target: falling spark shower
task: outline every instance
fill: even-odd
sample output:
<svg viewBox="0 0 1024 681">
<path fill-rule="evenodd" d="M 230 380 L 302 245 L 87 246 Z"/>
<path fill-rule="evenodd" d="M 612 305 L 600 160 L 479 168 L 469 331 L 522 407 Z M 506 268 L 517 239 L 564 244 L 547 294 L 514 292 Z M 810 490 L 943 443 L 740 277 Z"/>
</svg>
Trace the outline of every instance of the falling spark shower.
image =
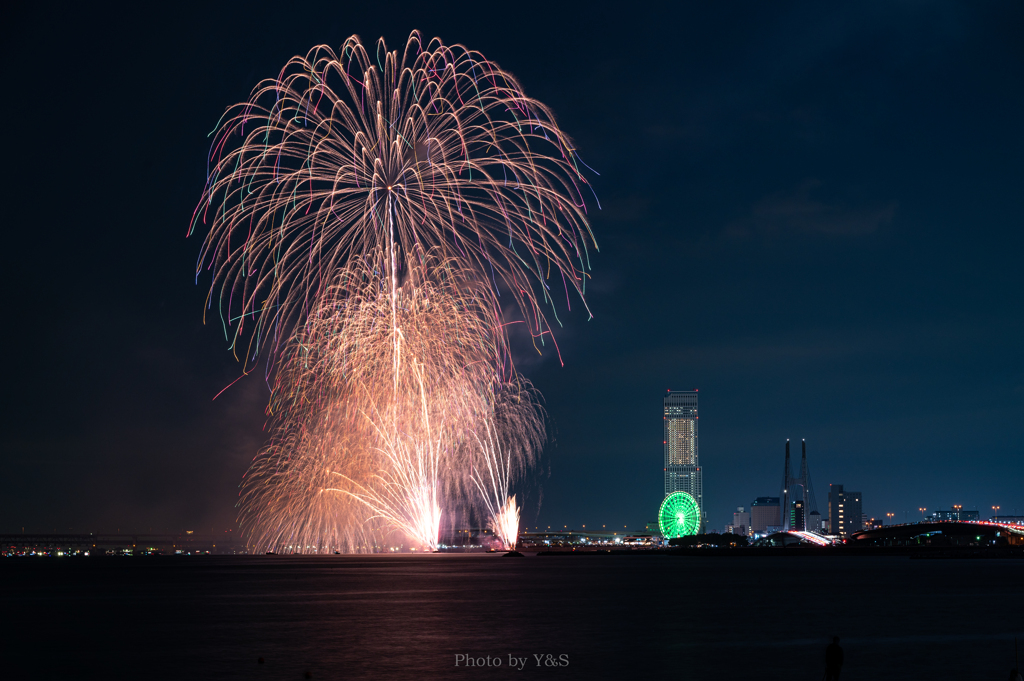
<svg viewBox="0 0 1024 681">
<path fill-rule="evenodd" d="M 537 393 L 511 362 L 510 329 L 517 324 L 539 353 L 547 345 L 561 358 L 551 327 L 574 303 L 583 308 L 590 253 L 597 248 L 588 221 L 586 167 L 546 106 L 524 94 L 515 77 L 477 52 L 412 34 L 401 51 L 389 51 L 381 39 L 370 50 L 354 35 L 336 52 L 323 45 L 289 61 L 276 77 L 258 83 L 248 100 L 227 110 L 212 133 L 207 183 L 188 232 L 205 232 L 195 275 L 210 274 L 206 319 L 216 319 L 246 375 L 265 357 L 265 377 L 271 387 L 269 443 L 257 454 L 241 485 L 238 519 L 253 549 L 296 552 L 367 551 L 405 541 L 428 550 L 437 547 L 444 518 L 460 514 L 489 525 L 505 547 L 515 547 L 520 512 L 513 489 L 534 464 L 544 441 L 544 416 Z"/>
</svg>

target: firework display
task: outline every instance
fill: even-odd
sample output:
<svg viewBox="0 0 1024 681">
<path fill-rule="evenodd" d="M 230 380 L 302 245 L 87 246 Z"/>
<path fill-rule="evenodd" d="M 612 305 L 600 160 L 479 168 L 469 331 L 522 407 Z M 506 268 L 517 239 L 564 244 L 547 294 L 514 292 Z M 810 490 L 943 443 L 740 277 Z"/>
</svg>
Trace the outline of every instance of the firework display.
<svg viewBox="0 0 1024 681">
<path fill-rule="evenodd" d="M 216 307 L 227 341 L 248 372 L 263 353 L 270 388 L 271 441 L 256 457 L 240 488 L 240 523 L 254 549 L 305 552 L 366 551 L 403 542 L 436 549 L 444 516 L 455 514 L 489 525 L 505 547 L 515 546 L 520 512 L 512 489 L 533 464 L 545 438 L 543 415 L 534 389 L 512 366 L 509 325 L 522 323 L 538 350 L 553 339 L 549 316 L 558 321 L 560 287 L 568 310 L 575 296 L 582 304 L 594 240 L 587 222 L 583 163 L 545 105 L 526 96 L 513 76 L 475 52 L 412 34 L 401 52 L 389 51 L 381 40 L 371 52 L 354 35 L 336 53 L 323 45 L 289 61 L 277 77 L 258 84 L 247 102 L 229 108 L 212 134 L 208 181 L 189 230 L 206 229 L 196 273 L 212 273 L 206 308 Z"/>
</svg>

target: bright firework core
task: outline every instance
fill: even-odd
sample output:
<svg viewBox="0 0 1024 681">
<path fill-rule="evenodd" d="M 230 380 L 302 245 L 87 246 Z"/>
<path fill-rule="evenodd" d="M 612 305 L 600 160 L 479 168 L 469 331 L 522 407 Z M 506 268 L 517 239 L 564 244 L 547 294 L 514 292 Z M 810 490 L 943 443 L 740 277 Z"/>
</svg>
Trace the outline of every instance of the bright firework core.
<svg viewBox="0 0 1024 681">
<path fill-rule="evenodd" d="M 582 299 L 593 240 L 586 217 L 582 163 L 544 105 L 524 95 L 514 77 L 477 53 L 412 34 L 402 52 L 389 52 L 381 40 L 371 54 L 354 36 L 336 53 L 322 46 L 290 61 L 276 78 L 259 83 L 248 101 L 228 110 L 213 135 L 208 182 L 191 227 L 209 225 L 196 272 L 214 270 L 208 305 L 216 304 L 227 341 L 248 370 L 264 352 L 272 394 L 268 410 L 273 432 L 243 480 L 239 504 L 241 526 L 256 550 L 315 552 L 376 550 L 407 541 L 429 550 L 437 548 L 443 517 L 462 516 L 486 521 L 509 549 L 516 544 L 520 512 L 511 488 L 533 464 L 545 438 L 542 412 L 531 385 L 514 371 L 508 345 L 508 324 L 523 323 L 539 349 L 553 339 L 546 314 L 558 315 L 555 286 Z M 516 311 L 520 318 L 506 319 L 504 309 Z"/>
<path fill-rule="evenodd" d="M 517 542 L 520 517 L 520 509 L 516 505 L 515 496 L 512 495 L 494 517 L 491 523 L 492 528 L 499 539 L 508 550 L 514 550 Z"/>
</svg>

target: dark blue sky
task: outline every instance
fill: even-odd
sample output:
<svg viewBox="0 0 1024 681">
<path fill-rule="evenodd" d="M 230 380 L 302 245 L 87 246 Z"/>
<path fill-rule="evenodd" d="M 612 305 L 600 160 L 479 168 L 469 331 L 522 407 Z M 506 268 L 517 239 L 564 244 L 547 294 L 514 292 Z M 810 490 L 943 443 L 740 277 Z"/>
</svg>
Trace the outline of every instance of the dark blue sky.
<svg viewBox="0 0 1024 681">
<path fill-rule="evenodd" d="M 601 253 L 594 260 L 593 321 L 573 314 L 559 337 L 566 364 L 523 354 L 519 367 L 543 391 L 553 427 L 538 511 L 536 489 L 526 516 L 531 525 L 638 525 L 653 519 L 662 496 L 661 396 L 666 389 L 701 389 L 700 451 L 710 525 L 721 529 L 733 507 L 779 491 L 785 438 L 807 438 L 812 478 L 822 507 L 829 482 L 862 492 L 869 516 L 962 505 L 1024 513 L 1024 236 L 1024 7 L 1019 3 L 871 3 L 841 6 L 721 2 L 677 5 L 561 5 L 529 12 L 496 6 L 376 3 L 362 7 L 234 3 L 211 10 L 25 6 L 4 25 L 4 208 L 6 319 L 0 529 L 226 528 L 232 526 L 238 481 L 261 442 L 266 388 L 255 378 L 210 401 L 239 371 L 215 328 L 201 326 L 204 290 L 191 283 L 199 242 L 183 238 L 204 181 L 207 134 L 223 111 L 294 55 L 320 42 L 338 46 L 351 32 L 401 45 L 411 28 L 477 49 L 519 76 L 528 93 L 548 103 L 591 167 L 604 210 L 592 215 Z"/>
</svg>

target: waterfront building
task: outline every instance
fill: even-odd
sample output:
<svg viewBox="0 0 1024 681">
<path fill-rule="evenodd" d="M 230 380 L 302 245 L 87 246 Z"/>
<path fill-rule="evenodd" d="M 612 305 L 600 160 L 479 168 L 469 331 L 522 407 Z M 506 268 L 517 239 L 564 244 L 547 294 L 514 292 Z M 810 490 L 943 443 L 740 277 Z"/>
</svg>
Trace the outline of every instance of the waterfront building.
<svg viewBox="0 0 1024 681">
<path fill-rule="evenodd" d="M 746 511 L 742 506 L 738 506 L 735 513 L 732 514 L 732 524 L 727 526 L 729 527 L 728 531 L 734 535 L 741 535 L 747 538 L 751 533 L 751 516 L 750 511 Z"/>
<path fill-rule="evenodd" d="M 790 514 L 790 520 L 789 525 L 790 529 L 797 531 L 803 531 L 807 530 L 805 521 L 806 517 L 804 503 L 802 499 L 797 499 L 791 503 Z"/>
<path fill-rule="evenodd" d="M 820 533 L 823 527 L 822 522 L 821 515 L 816 509 L 808 514 L 807 530 Z"/>
<path fill-rule="evenodd" d="M 687 492 L 696 501 L 700 518 L 703 525 L 704 513 L 702 490 L 702 472 L 699 464 L 697 400 L 697 391 L 670 391 L 663 399 L 664 423 L 664 468 L 665 496 L 678 492 Z"/>
<path fill-rule="evenodd" d="M 829 520 L 830 533 L 839 536 L 847 536 L 862 529 L 863 519 L 861 493 L 857 492 L 844 491 L 843 484 L 831 484 L 828 496 Z"/>
<path fill-rule="evenodd" d="M 751 503 L 751 515 L 750 526 L 753 533 L 761 535 L 768 534 L 768 527 L 781 527 L 780 502 L 780 497 L 758 497 Z"/>
</svg>

